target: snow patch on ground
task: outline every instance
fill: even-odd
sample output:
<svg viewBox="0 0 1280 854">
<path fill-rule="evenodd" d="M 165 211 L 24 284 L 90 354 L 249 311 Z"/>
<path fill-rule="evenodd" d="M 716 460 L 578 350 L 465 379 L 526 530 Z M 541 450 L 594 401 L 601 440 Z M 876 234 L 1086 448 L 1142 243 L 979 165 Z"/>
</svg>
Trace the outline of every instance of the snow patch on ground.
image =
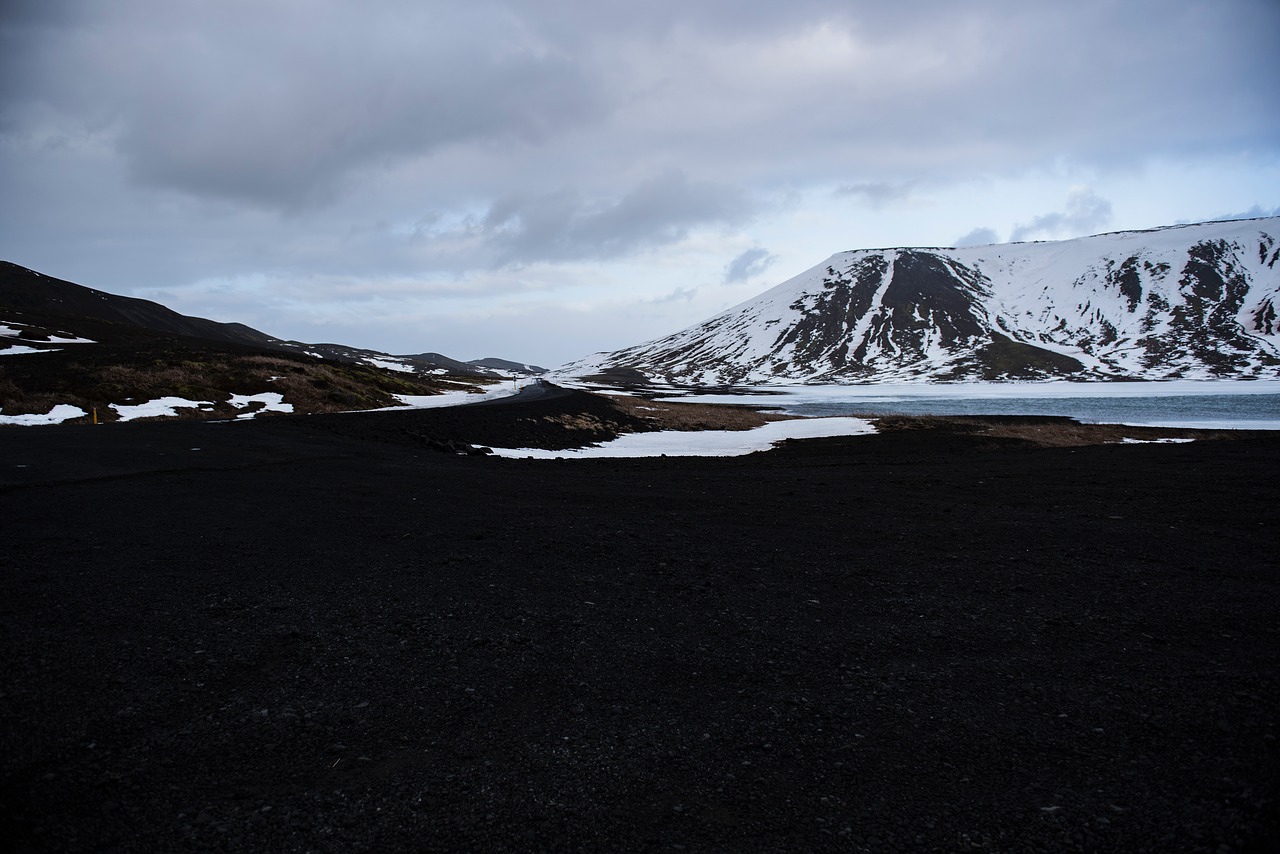
<svg viewBox="0 0 1280 854">
<path fill-rule="evenodd" d="M 1128 438 L 1122 438 L 1122 444 L 1158 444 L 1181 443 L 1187 443 L 1195 441 L 1195 439 L 1189 438 L 1181 438 L 1167 437 L 1147 440 Z"/>
<path fill-rule="evenodd" d="M 16 345 L 4 349 L 0 349 L 0 356 L 11 355 L 16 355 L 36 353 L 56 352 L 61 348 L 34 348 L 23 345 Z"/>
<path fill-rule="evenodd" d="M 236 416 L 237 419 L 252 419 L 258 414 L 264 412 L 273 412 L 292 413 L 294 409 L 293 404 L 283 403 L 283 395 L 279 393 L 262 393 L 254 395 L 241 395 L 233 394 L 228 402 L 233 408 L 242 409 L 257 403 L 262 406 Z"/>
<path fill-rule="evenodd" d="M 399 372 L 412 373 L 416 372 L 414 368 L 400 361 L 395 361 L 370 357 L 362 360 L 367 364 L 385 369 Z"/>
<path fill-rule="evenodd" d="M 63 333 L 60 335 L 51 335 L 47 341 L 42 340 L 37 343 L 64 344 L 91 343 L 98 343 L 94 340 L 75 336 L 68 333 Z M 4 323 L 0 323 L 0 337 L 18 337 L 22 335 L 24 330 Z M 44 352 L 38 350 L 34 352 Z"/>
<path fill-rule="evenodd" d="M 178 397 L 164 397 L 141 404 L 133 405 L 110 404 L 110 408 L 118 413 L 120 421 L 128 421 L 140 418 L 168 416 L 178 416 L 177 409 L 182 408 L 212 408 L 214 404 L 208 401 L 193 401 Z"/>
<path fill-rule="evenodd" d="M 46 415 L 30 414 L 7 416 L 0 414 L 0 424 L 31 426 L 58 424 L 64 421 L 88 415 L 82 408 L 66 404 L 55 405 Z"/>
<path fill-rule="evenodd" d="M 875 430 L 869 421 L 857 418 L 835 417 L 771 422 L 755 429 L 742 431 L 664 431 L 649 433 L 625 434 L 610 442 L 580 449 L 555 451 L 535 449 L 515 449 L 493 448 L 494 455 L 512 458 L 565 459 L 677 456 L 738 456 L 769 449 L 777 442 L 787 439 L 873 434 Z"/>
</svg>

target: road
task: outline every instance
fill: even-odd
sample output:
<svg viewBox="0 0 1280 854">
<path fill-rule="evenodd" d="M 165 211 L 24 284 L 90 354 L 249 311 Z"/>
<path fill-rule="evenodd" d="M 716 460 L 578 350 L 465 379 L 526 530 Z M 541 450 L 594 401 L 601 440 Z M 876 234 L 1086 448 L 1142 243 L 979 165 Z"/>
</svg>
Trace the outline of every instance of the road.
<svg viewBox="0 0 1280 854">
<path fill-rule="evenodd" d="M 516 403 L 525 403 L 537 400 L 546 401 L 566 397 L 571 394 L 570 390 L 563 388 L 540 379 L 535 379 L 532 383 L 522 388 L 514 395 L 498 398 L 489 399 L 463 405 L 470 406 L 482 406 L 505 405 Z"/>
</svg>

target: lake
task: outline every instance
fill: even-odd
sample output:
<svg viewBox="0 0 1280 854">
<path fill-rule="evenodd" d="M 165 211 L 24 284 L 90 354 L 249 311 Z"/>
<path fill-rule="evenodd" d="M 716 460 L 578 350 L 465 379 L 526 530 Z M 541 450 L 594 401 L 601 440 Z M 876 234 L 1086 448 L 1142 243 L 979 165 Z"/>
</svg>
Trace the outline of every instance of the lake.
<svg viewBox="0 0 1280 854">
<path fill-rule="evenodd" d="M 792 414 L 811 416 L 854 415 L 1039 415 L 1071 417 L 1081 422 L 1214 429 L 1280 429 L 1280 380 L 1237 381 L 1231 380 L 1179 380 L 1162 382 L 1077 383 L 1060 381 L 1037 383 L 894 384 L 742 387 L 728 392 L 675 394 L 661 399 L 689 402 L 764 404 Z"/>
</svg>

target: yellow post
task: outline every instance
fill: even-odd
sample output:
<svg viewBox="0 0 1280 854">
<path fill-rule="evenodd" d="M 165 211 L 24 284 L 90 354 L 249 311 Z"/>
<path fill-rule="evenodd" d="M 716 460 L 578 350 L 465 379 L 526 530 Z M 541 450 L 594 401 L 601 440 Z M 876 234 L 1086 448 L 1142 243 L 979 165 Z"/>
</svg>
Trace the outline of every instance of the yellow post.
<svg viewBox="0 0 1280 854">
<path fill-rule="evenodd" d="M 98 418 L 97 410 L 96 405 L 92 407 L 92 420 L 93 424 L 97 425 L 99 423 Z"/>
</svg>

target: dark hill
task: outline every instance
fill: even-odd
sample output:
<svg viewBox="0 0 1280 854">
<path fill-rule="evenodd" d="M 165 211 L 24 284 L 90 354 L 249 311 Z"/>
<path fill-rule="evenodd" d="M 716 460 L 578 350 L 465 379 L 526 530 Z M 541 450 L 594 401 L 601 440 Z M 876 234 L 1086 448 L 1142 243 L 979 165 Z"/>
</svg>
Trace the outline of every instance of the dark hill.
<svg viewBox="0 0 1280 854">
<path fill-rule="evenodd" d="M 0 261 L 0 305 L 21 311 L 69 318 L 88 319 L 130 325 L 157 332 L 222 342 L 277 348 L 282 344 L 280 340 L 240 323 L 225 323 L 181 314 L 152 301 L 112 294 L 42 274 L 11 262 Z"/>
<path fill-rule="evenodd" d="M 120 408 L 169 397 L 206 403 L 182 407 L 182 418 L 223 419 L 245 414 L 244 404 L 231 403 L 238 396 L 277 394 L 298 414 L 383 408 L 399 404 L 395 395 L 423 395 L 474 388 L 479 380 L 464 364 L 453 379 L 434 373 L 436 365 L 418 362 L 404 370 L 387 370 L 378 362 L 385 354 L 336 345 L 310 345 L 280 340 L 244 325 L 186 316 L 151 301 L 115 295 L 45 275 L 9 262 L 0 262 L 0 322 L 8 331 L 0 340 L 0 351 L 15 351 L 0 361 L 0 412 L 7 416 L 42 415 L 63 404 L 79 408 L 84 414 L 79 420 L 115 421 Z"/>
</svg>

